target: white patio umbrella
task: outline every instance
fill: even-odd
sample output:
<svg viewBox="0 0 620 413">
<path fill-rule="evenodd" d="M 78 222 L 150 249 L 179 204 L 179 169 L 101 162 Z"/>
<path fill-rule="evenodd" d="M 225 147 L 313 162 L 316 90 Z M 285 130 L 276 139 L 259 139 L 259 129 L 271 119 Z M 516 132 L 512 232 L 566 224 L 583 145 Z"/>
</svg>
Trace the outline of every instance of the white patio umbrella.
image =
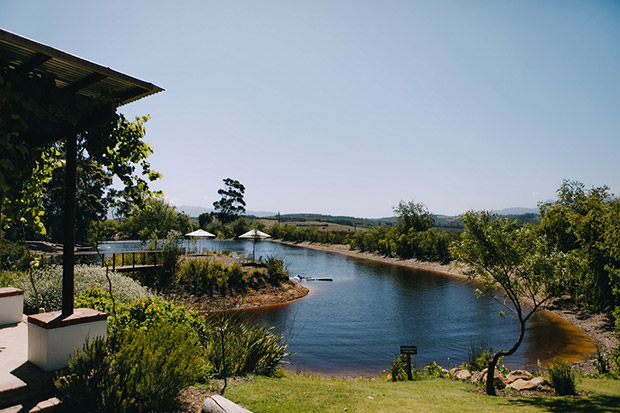
<svg viewBox="0 0 620 413">
<path fill-rule="evenodd" d="M 201 229 L 199 229 L 184 235 L 187 237 L 194 238 L 192 239 L 196 240 L 204 238 L 214 238 L 217 236 L 213 234 Z"/>
<path fill-rule="evenodd" d="M 256 229 L 253 229 L 239 236 L 238 238 L 247 239 L 252 239 L 253 241 L 253 251 L 252 258 L 254 261 L 255 257 L 255 250 L 256 242 L 271 237 L 270 235 Z"/>
</svg>

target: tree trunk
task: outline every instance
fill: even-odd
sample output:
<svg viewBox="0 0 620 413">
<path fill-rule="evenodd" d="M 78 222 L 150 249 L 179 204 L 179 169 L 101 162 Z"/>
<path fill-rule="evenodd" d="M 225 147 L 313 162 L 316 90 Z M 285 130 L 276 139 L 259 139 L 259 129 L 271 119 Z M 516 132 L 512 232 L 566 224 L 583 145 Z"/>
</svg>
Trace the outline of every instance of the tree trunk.
<svg viewBox="0 0 620 413">
<path fill-rule="evenodd" d="M 508 351 L 498 350 L 493 356 L 489 362 L 487 371 L 486 390 L 487 395 L 492 396 L 496 396 L 494 381 L 494 374 L 497 363 L 502 356 L 509 356 L 513 354 L 519 347 L 524 337 L 525 329 L 525 324 L 526 320 L 523 320 L 522 317 L 519 317 L 520 325 L 520 332 L 519 337 L 517 341 L 513 347 Z"/>
</svg>

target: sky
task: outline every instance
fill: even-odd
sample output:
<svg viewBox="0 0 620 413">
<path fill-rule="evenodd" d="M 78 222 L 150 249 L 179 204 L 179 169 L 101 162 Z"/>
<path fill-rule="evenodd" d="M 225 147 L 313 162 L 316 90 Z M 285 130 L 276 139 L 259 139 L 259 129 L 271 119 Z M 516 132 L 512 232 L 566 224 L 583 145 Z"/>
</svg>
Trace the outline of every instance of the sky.
<svg viewBox="0 0 620 413">
<path fill-rule="evenodd" d="M 4 0 L 0 2 L 0 27 L 165 88 L 163 92 L 118 109 L 128 117 L 150 114 L 146 139 L 155 149 L 149 160 L 163 178 L 153 184 L 172 204 L 211 207 L 224 178 L 235 178 L 245 185 L 247 210 L 292 213 L 308 212 L 365 217 L 388 217 L 399 200 L 421 202 L 433 213 L 455 215 L 470 210 L 531 207 L 554 197 L 564 179 L 580 181 L 589 187 L 606 185 L 620 195 L 620 1 L 390 1 L 337 0 L 283 1 L 56 1 Z"/>
</svg>

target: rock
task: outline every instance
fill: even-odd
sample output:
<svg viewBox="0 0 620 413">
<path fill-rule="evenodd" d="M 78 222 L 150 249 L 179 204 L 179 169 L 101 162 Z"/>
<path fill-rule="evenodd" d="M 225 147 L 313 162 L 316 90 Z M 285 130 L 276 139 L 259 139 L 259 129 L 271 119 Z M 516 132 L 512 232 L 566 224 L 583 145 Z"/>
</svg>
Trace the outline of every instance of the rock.
<svg viewBox="0 0 620 413">
<path fill-rule="evenodd" d="M 464 369 L 456 372 L 457 373 L 453 376 L 457 378 L 456 379 L 464 381 L 469 380 L 472 376 L 472 375 L 468 370 Z"/>
<path fill-rule="evenodd" d="M 543 377 L 542 376 L 538 376 L 531 379 L 530 381 L 534 383 L 538 386 L 539 385 L 543 386 L 548 384 L 547 380 Z"/>
<path fill-rule="evenodd" d="M 504 381 L 504 377 L 498 369 L 494 369 L 494 383 L 495 387 L 499 388 L 503 388 L 505 386 Z M 479 380 L 480 381 L 484 384 L 486 385 L 488 368 L 486 368 L 481 372 L 481 376 Z"/>
<path fill-rule="evenodd" d="M 525 380 L 520 378 L 507 385 L 507 388 L 510 388 L 518 391 L 535 389 L 538 385 L 530 380 Z"/>
<path fill-rule="evenodd" d="M 449 372 L 450 376 L 453 377 L 455 376 L 457 372 L 461 370 L 460 368 L 456 367 L 449 370 Z"/>
<path fill-rule="evenodd" d="M 202 413 L 252 413 L 252 412 L 238 405 L 222 396 L 218 395 L 214 395 L 207 398 L 204 402 L 202 408 Z"/>
<path fill-rule="evenodd" d="M 473 383 L 477 383 L 481 381 L 482 377 L 482 372 L 478 371 L 477 371 L 472 374 L 471 380 Z"/>
<path fill-rule="evenodd" d="M 533 376 L 532 375 L 532 374 L 527 371 L 523 370 L 514 370 L 509 373 L 506 377 L 505 382 L 506 384 L 510 384 L 514 382 L 519 379 L 527 380 L 531 380 Z"/>
</svg>

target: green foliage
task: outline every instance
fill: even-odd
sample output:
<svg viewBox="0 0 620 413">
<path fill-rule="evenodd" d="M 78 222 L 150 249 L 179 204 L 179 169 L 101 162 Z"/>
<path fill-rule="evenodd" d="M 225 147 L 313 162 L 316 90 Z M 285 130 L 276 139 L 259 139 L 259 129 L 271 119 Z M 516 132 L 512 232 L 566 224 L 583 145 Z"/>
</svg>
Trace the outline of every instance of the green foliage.
<svg viewBox="0 0 620 413">
<path fill-rule="evenodd" d="M 467 350 L 467 361 L 465 362 L 463 367 L 472 372 L 477 371 L 481 371 L 488 367 L 488 363 L 493 355 L 493 351 L 484 340 L 477 343 L 471 341 Z"/>
<path fill-rule="evenodd" d="M 393 209 L 396 216 L 399 229 L 401 233 L 406 233 L 412 229 L 416 232 L 426 231 L 434 226 L 434 220 L 425 205 L 421 203 L 415 203 L 412 201 L 405 203 L 404 201 L 400 201 L 398 206 L 394 207 Z"/>
<path fill-rule="evenodd" d="M 576 377 L 571 365 L 566 361 L 557 357 L 548 368 L 549 380 L 550 385 L 552 386 L 559 395 L 571 395 L 575 394 Z"/>
<path fill-rule="evenodd" d="M 389 374 L 388 379 L 394 382 L 407 380 L 407 374 L 406 370 L 407 360 L 406 355 L 397 355 L 392 363 L 388 366 Z"/>
<path fill-rule="evenodd" d="M 242 375 L 251 373 L 273 375 L 283 358 L 288 355 L 287 350 L 288 345 L 281 332 L 271 328 L 246 325 L 233 318 L 226 318 L 217 315 L 206 318 L 194 311 L 188 310 L 184 307 L 175 305 L 158 297 L 148 297 L 135 302 L 117 306 L 117 319 L 108 319 L 108 329 L 112 334 L 135 330 L 148 330 L 159 323 L 189 327 L 185 335 L 197 338 L 204 350 L 204 359 L 208 375 L 224 375 L 219 329 L 225 329 L 225 339 L 226 375 Z M 75 301 L 101 311 L 108 312 L 112 304 L 109 294 L 97 289 L 88 289 Z"/>
<path fill-rule="evenodd" d="M 244 195 L 245 187 L 239 181 L 228 178 L 223 179 L 226 188 L 219 189 L 218 192 L 222 199 L 213 203 L 216 215 L 222 224 L 227 224 L 235 220 L 240 215 L 245 213 L 245 206 Z"/>
<path fill-rule="evenodd" d="M 4 241 L 0 250 L 0 269 L 4 270 L 19 271 L 27 270 L 30 266 L 30 263 L 33 259 L 27 247 L 18 243 Z"/>
<path fill-rule="evenodd" d="M 245 218 L 246 217 L 238 217 L 231 225 L 231 229 L 233 232 L 235 237 L 237 237 L 250 230 L 250 228 Z"/>
<path fill-rule="evenodd" d="M 266 265 L 268 278 L 270 283 L 274 285 L 279 285 L 289 279 L 289 274 L 287 270 L 283 260 L 270 256 L 265 262 Z"/>
<path fill-rule="evenodd" d="M 549 241 L 552 247 L 566 254 L 572 262 L 563 280 L 561 292 L 570 294 L 576 302 L 596 310 L 609 311 L 620 304 L 620 199 L 613 197 L 606 186 L 585 190 L 584 185 L 573 181 L 564 181 L 558 192 L 558 200 L 554 203 L 540 205 L 540 230 Z"/>
<path fill-rule="evenodd" d="M 180 390 L 198 380 L 205 373 L 201 346 L 195 337 L 187 334 L 187 330 L 183 325 L 160 322 L 151 326 L 148 330 L 131 330 L 109 340 L 96 339 L 88 343 L 70 361 L 66 374 L 55 381 L 64 407 L 69 411 L 140 412 L 163 411 L 174 409 L 177 395 Z"/>
<path fill-rule="evenodd" d="M 429 377 L 444 378 L 449 378 L 449 373 L 444 372 L 444 371 L 441 366 L 437 365 L 436 361 L 432 363 L 426 366 L 425 365 L 424 371 L 425 375 Z"/>
<path fill-rule="evenodd" d="M 106 170 L 85 152 L 85 137 L 81 136 L 78 140 L 78 155 L 76 163 L 76 198 L 75 239 L 79 244 L 94 241 L 94 227 L 97 222 L 105 220 L 111 200 L 105 195 L 112 183 L 112 173 Z M 53 169 L 51 180 L 47 185 L 43 197 L 43 206 L 45 213 L 42 218 L 47 231 L 47 237 L 50 241 L 63 243 L 64 237 L 64 223 L 66 166 L 66 162 L 59 162 L 57 167 Z M 60 159 L 64 159 L 66 155 L 65 144 L 58 144 Z"/>
<path fill-rule="evenodd" d="M 177 231 L 183 234 L 190 232 L 194 229 L 193 225 L 187 216 L 177 212 L 175 207 L 169 204 L 165 200 L 157 198 L 151 197 L 144 200 L 141 206 L 134 204 L 128 216 L 122 223 L 122 228 L 125 235 L 131 239 L 140 239 L 144 241 L 156 239 L 161 239 L 166 238 L 169 232 L 173 230 Z"/>
<path fill-rule="evenodd" d="M 214 216 L 213 212 L 207 212 L 203 213 L 198 216 L 199 226 L 200 228 L 204 229 L 213 221 L 214 217 Z"/>
<path fill-rule="evenodd" d="M 288 345 L 281 332 L 269 327 L 250 325 L 242 323 L 234 319 L 214 316 L 207 320 L 210 346 L 207 347 L 207 360 L 209 364 L 216 367 L 218 377 L 244 375 L 253 373 L 270 376 L 276 374 L 279 365 L 283 358 L 288 356 L 287 349 Z M 226 369 L 224 372 L 219 329 L 224 329 L 224 334 Z"/>
<path fill-rule="evenodd" d="M 39 297 L 39 309 L 36 305 L 37 300 L 29 277 L 26 273 L 16 275 L 13 282 L 14 286 L 24 290 L 24 314 L 38 313 L 40 309 L 47 312 L 61 309 L 62 303 L 62 267 L 58 265 L 42 266 L 33 271 L 33 277 Z M 93 286 L 108 289 L 108 282 L 105 275 L 105 268 L 93 266 L 75 265 L 75 294 L 78 295 Z M 110 273 L 114 293 L 120 302 L 130 302 L 139 298 L 151 295 L 150 291 L 134 280 L 118 273 Z"/>
<path fill-rule="evenodd" d="M 15 279 L 15 275 L 13 272 L 4 270 L 0 270 L 0 288 L 11 286 L 13 285 Z"/>
</svg>

